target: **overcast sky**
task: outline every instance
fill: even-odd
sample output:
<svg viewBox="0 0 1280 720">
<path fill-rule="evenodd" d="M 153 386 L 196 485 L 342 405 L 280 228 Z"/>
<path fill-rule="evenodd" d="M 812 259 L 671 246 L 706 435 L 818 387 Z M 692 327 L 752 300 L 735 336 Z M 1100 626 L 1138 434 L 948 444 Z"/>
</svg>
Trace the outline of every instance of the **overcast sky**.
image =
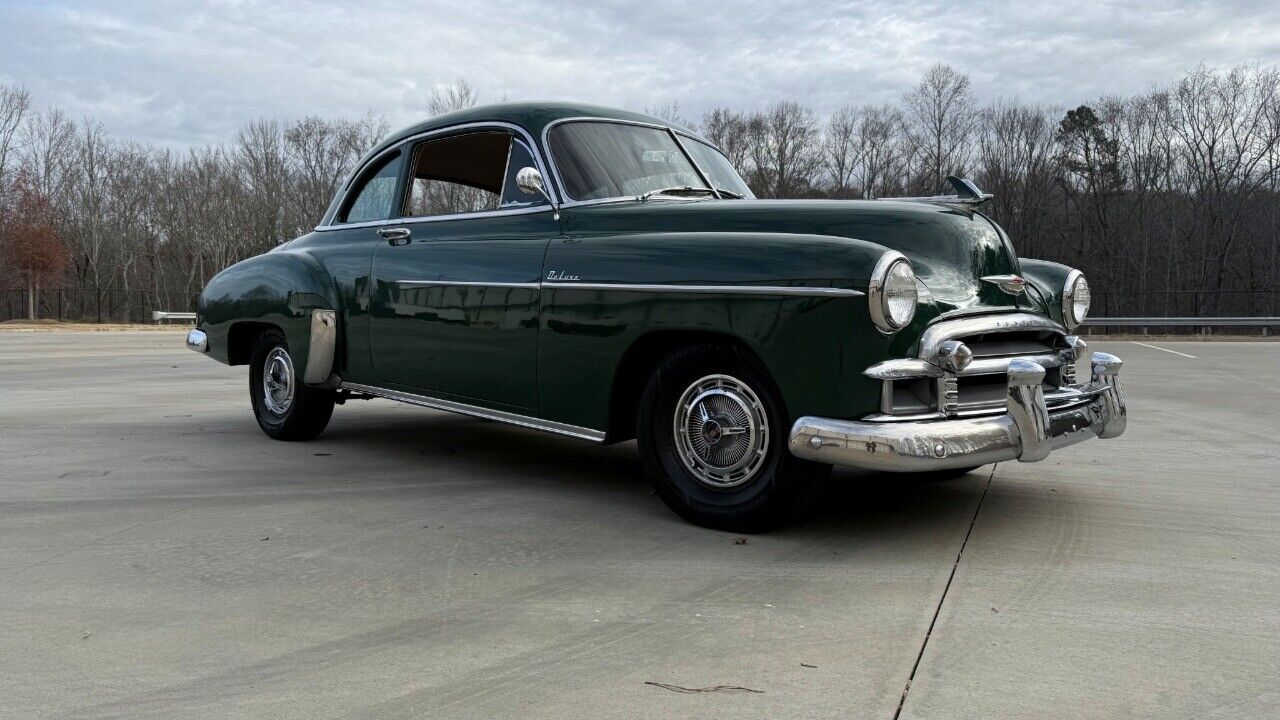
<svg viewBox="0 0 1280 720">
<path fill-rule="evenodd" d="M 917 2 L 737 2 L 637 0 L 530 3 L 467 0 L 451 3 L 370 0 L 333 2 L 254 1 L 0 0 L 0 81 L 25 84 L 41 104 L 56 103 L 74 116 L 91 115 L 118 136 L 179 146 L 229 140 L 240 125 L 253 117 L 354 116 L 370 108 L 400 126 L 420 119 L 432 88 L 463 74 L 477 86 L 484 100 L 574 99 L 637 110 L 678 100 L 682 115 L 695 120 L 713 105 L 758 108 L 780 99 L 798 99 L 824 114 L 844 104 L 878 103 L 898 99 L 931 63 L 945 61 L 970 75 L 981 100 L 1001 96 L 1058 105 L 1083 102 L 1103 94 L 1129 94 L 1179 77 L 1200 62 L 1222 67 L 1244 62 L 1280 64 L 1280 3 L 1276 0 L 1139 3 L 981 1 Z"/>
</svg>

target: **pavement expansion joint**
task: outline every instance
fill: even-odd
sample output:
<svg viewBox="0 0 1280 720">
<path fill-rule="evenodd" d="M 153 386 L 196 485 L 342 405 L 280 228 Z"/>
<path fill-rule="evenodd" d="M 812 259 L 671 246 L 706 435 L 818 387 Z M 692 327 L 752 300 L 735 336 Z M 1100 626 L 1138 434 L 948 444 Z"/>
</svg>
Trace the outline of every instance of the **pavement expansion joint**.
<svg viewBox="0 0 1280 720">
<path fill-rule="evenodd" d="M 941 595 L 937 604 L 930 623 L 923 640 L 893 717 L 894 720 L 898 720 L 904 707 L 908 695 L 944 603 L 955 576 L 965 548 L 970 537 L 983 503 L 991 485 L 998 464 L 993 465 L 986 484 L 975 508 L 973 516 L 962 542 Z"/>
</svg>

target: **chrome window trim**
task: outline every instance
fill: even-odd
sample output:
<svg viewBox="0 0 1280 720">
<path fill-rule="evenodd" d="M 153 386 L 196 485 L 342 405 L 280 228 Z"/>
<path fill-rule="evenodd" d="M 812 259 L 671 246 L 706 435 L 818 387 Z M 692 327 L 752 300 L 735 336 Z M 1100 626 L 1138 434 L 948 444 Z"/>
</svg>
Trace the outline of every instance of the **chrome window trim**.
<svg viewBox="0 0 1280 720">
<path fill-rule="evenodd" d="M 343 382 L 341 388 L 356 392 L 449 412 L 496 421 L 600 443 L 606 438 L 605 432 L 593 429 L 505 411 L 497 410 L 429 396 L 355 383 Z"/>
<path fill-rule="evenodd" d="M 456 213 L 444 215 L 403 217 L 384 222 L 384 224 L 395 225 L 405 224 L 405 225 L 488 217 L 529 214 L 533 214 L 552 211 L 551 206 L 541 205 L 542 206 L 504 209 L 467 213 Z"/>
<path fill-rule="evenodd" d="M 728 294 L 782 296 L 828 297 L 861 297 L 866 293 L 848 288 L 800 286 L 726 285 L 716 285 L 629 283 L 550 282 L 549 282 L 545 281 L 541 283 L 543 288 L 559 290 L 566 289 L 600 291 L 686 293 L 693 294 Z"/>
<path fill-rule="evenodd" d="M 559 125 L 571 122 L 597 122 L 636 126 L 665 131 L 708 145 L 724 156 L 723 151 L 713 144 L 689 132 L 667 125 L 641 121 L 590 116 L 576 116 L 557 119 L 545 125 L 542 131 L 542 146 L 545 151 L 547 162 L 552 172 L 551 177 L 561 200 L 560 208 L 583 206 L 611 202 L 635 200 L 635 195 L 623 195 L 606 198 L 596 198 L 589 200 L 576 200 L 570 199 L 565 189 L 552 151 L 549 145 L 549 134 L 552 129 Z M 690 156 L 696 172 L 702 177 L 702 172 Z M 682 152 L 689 156 L 688 151 L 681 146 Z M 711 185 L 708 177 L 706 181 L 710 189 Z M 677 138 L 677 146 L 682 145 Z"/>
<path fill-rule="evenodd" d="M 491 128 L 511 130 L 523 140 L 530 151 L 539 169 L 545 176 L 547 172 L 546 165 L 532 135 L 519 125 L 502 121 L 479 121 L 434 129 L 406 137 L 362 161 L 348 177 L 340 188 L 337 202 L 333 203 L 319 225 L 313 229 L 320 232 L 378 226 L 410 222 L 415 223 L 498 216 L 552 211 L 551 207 L 534 207 L 503 209 L 473 213 L 458 213 L 447 215 L 398 217 L 385 220 L 346 224 L 335 222 L 338 207 L 342 207 L 351 191 L 351 185 L 369 166 L 392 152 L 406 150 L 405 146 L 433 137 L 467 130 Z"/>
</svg>

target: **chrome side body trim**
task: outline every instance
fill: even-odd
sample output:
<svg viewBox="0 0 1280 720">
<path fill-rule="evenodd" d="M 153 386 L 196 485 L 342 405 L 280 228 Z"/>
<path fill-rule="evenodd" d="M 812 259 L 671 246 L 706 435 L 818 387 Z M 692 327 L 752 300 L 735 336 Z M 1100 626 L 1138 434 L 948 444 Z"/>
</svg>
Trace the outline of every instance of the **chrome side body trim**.
<svg viewBox="0 0 1280 720">
<path fill-rule="evenodd" d="M 337 338 L 336 310 L 313 309 L 311 313 L 310 336 L 306 366 L 303 377 L 303 383 L 310 385 L 317 385 L 326 382 L 332 372 Z"/>
<path fill-rule="evenodd" d="M 208 340 L 207 335 L 204 331 L 193 328 L 188 333 L 186 337 L 186 345 L 188 349 L 203 353 L 208 351 Z"/>
<path fill-rule="evenodd" d="M 357 392 L 411 404 L 469 416 L 482 418 L 595 442 L 603 442 L 606 434 L 602 431 L 509 412 L 491 409 L 443 399 L 355 383 L 343 382 L 341 388 Z"/>
<path fill-rule="evenodd" d="M 579 290 L 704 294 L 722 294 L 823 297 L 860 297 L 866 294 L 857 290 L 845 288 L 794 286 L 729 285 L 691 285 L 669 284 L 618 283 L 553 282 L 541 282 L 543 288 L 559 290 L 568 289 Z"/>
<path fill-rule="evenodd" d="M 484 287 L 505 288 L 540 289 L 542 283 L 534 282 L 507 282 L 473 281 L 423 280 L 397 280 L 396 284 L 402 287 Z"/>
<path fill-rule="evenodd" d="M 1010 364 L 1005 412 L 993 416 L 890 422 L 877 422 L 801 417 L 793 424 L 788 446 L 794 456 L 819 462 L 890 472 L 917 472 L 961 468 L 1017 459 L 1024 462 L 1039 462 L 1054 450 L 1093 438 L 1110 439 L 1123 433 L 1127 424 L 1127 413 L 1118 375 L 1122 361 L 1105 353 L 1093 354 L 1093 378 L 1089 384 L 1075 389 L 1082 401 L 1052 411 L 1047 408 L 1042 386 L 1044 368 L 1026 359 L 1014 359 Z"/>
<path fill-rule="evenodd" d="M 646 292 L 664 293 L 715 294 L 820 297 L 859 297 L 865 295 L 861 291 L 845 288 L 798 286 L 713 285 L 652 284 L 636 283 L 597 283 L 546 281 L 538 282 L 464 281 L 438 280 L 397 280 L 396 284 L 403 287 L 482 287 L 594 291 Z"/>
</svg>

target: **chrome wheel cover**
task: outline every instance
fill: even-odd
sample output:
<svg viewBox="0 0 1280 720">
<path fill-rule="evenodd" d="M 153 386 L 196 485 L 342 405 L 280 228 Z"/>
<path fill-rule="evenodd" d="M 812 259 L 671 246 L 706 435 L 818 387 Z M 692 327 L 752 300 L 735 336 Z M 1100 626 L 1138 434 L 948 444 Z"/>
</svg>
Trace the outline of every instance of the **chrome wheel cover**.
<svg viewBox="0 0 1280 720">
<path fill-rule="evenodd" d="M 761 468 L 766 458 L 769 440 L 769 424 L 763 405 L 751 388 L 732 376 L 717 374 L 704 377 L 694 382 L 684 391 L 675 407 L 673 427 L 676 452 L 683 466 L 702 484 L 717 490 L 733 489 L 749 481 Z"/>
<path fill-rule="evenodd" d="M 263 398 L 266 408 L 272 413 L 278 416 L 283 416 L 287 414 L 294 398 L 295 375 L 291 359 L 284 347 L 275 347 L 269 353 L 265 361 L 263 375 Z"/>
</svg>

